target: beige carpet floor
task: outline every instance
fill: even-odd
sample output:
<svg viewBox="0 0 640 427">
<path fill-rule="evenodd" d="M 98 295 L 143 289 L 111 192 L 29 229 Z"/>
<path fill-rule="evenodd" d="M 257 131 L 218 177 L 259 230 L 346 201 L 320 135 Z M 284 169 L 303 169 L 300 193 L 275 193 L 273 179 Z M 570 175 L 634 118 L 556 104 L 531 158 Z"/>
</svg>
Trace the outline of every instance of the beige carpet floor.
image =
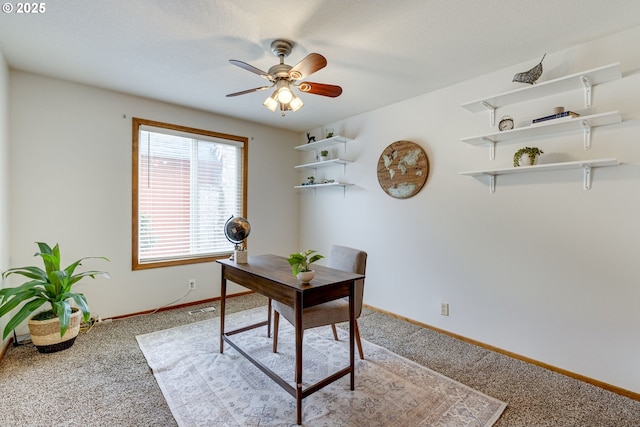
<svg viewBox="0 0 640 427">
<path fill-rule="evenodd" d="M 87 334 L 81 334 L 70 349 L 54 354 L 42 355 L 31 345 L 10 347 L 0 363 L 0 427 L 75 426 L 104 427 L 121 426 L 177 426 L 171 412 L 136 340 L 135 336 L 216 317 L 218 311 L 189 315 L 194 306 L 100 324 Z M 549 426 L 640 427 L 640 402 L 558 374 L 373 311 L 365 309 L 359 321 L 361 337 L 475 389 L 509 404 L 494 426 L 499 427 Z M 227 305 L 228 312 L 236 312 L 267 304 L 264 297 L 255 294 L 230 299 Z M 218 308 L 218 303 L 201 305 Z"/>
<path fill-rule="evenodd" d="M 179 426 L 260 426 L 265 427 L 291 425 L 295 420 L 295 399 L 227 344 L 224 354 L 219 353 L 219 320 L 213 319 L 138 336 L 137 340 L 151 367 Z M 303 426 L 438 426 L 445 427 L 468 426 L 491 426 L 498 419 L 506 404 L 364 340 L 365 360 L 356 360 L 355 390 L 350 390 L 349 376 L 342 378 L 303 400 Z M 349 356 L 348 333 L 341 330 L 339 342 L 334 340 L 330 326 L 305 332 L 303 351 L 303 382 L 305 388 L 348 365 Z M 280 329 L 278 354 L 272 352 L 272 339 L 267 337 L 265 326 L 232 336 L 235 343 L 294 386 L 295 347 L 293 326 L 284 321 Z M 227 316 L 227 328 L 234 329 L 266 320 L 265 306 Z"/>
</svg>

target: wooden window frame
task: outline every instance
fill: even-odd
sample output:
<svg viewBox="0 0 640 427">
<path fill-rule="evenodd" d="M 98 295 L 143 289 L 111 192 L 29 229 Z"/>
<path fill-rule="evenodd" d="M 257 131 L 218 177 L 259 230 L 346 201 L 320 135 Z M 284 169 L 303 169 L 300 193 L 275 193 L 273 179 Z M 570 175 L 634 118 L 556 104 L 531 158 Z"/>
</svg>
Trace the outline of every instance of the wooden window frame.
<svg viewBox="0 0 640 427">
<path fill-rule="evenodd" d="M 139 262 L 139 216 L 138 201 L 139 193 L 138 189 L 139 175 L 139 138 L 140 126 L 148 126 L 226 140 L 241 144 L 242 156 L 241 162 L 242 172 L 242 216 L 247 218 L 248 144 L 248 138 L 240 136 L 199 129 L 133 117 L 132 122 L 132 214 L 131 220 L 132 226 L 132 270 L 138 270 L 210 262 L 229 256 L 234 250 L 214 256 L 203 256 L 185 257 L 149 262 Z"/>
</svg>

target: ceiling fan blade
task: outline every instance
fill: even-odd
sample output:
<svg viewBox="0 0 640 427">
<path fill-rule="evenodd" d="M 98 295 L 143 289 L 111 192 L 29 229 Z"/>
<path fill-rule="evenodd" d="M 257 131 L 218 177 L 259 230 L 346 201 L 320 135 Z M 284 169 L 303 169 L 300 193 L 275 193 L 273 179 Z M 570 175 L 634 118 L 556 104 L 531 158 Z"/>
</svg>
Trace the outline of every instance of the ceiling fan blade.
<svg viewBox="0 0 640 427">
<path fill-rule="evenodd" d="M 262 77 L 268 80 L 274 80 L 274 77 L 268 73 L 257 68 L 244 62 L 237 60 L 229 60 L 230 63 L 251 72 L 261 76 Z"/>
<path fill-rule="evenodd" d="M 327 84 L 310 82 L 303 82 L 298 86 L 300 91 L 313 94 L 330 97 L 338 97 L 342 92 L 342 88 L 339 86 Z"/>
<path fill-rule="evenodd" d="M 289 76 L 294 80 L 299 80 L 305 78 L 315 72 L 325 67 L 327 64 L 325 57 L 319 54 L 315 53 L 311 53 L 302 60 L 292 68 L 289 72 Z"/>
<path fill-rule="evenodd" d="M 270 88 L 274 86 L 272 85 L 270 86 L 265 86 L 246 90 L 229 94 L 226 95 L 226 97 L 232 97 L 246 94 L 259 91 L 265 90 Z"/>
</svg>

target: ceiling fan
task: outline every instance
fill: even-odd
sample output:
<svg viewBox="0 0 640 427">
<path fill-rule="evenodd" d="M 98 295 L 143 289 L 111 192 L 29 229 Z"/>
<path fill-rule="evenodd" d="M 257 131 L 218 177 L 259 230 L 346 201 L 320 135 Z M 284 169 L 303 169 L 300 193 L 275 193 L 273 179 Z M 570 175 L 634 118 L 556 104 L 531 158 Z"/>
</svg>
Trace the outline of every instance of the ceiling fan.
<svg viewBox="0 0 640 427">
<path fill-rule="evenodd" d="M 284 117 L 286 111 L 298 111 L 304 104 L 301 99 L 294 94 L 290 87 L 297 87 L 301 92 L 330 97 L 338 97 L 342 92 L 341 86 L 304 81 L 299 81 L 328 65 L 325 57 L 317 53 L 311 53 L 293 67 L 284 63 L 284 58 L 290 54 L 293 47 L 292 43 L 286 40 L 277 39 L 271 43 L 271 52 L 280 58 L 280 63 L 273 66 L 266 72 L 244 62 L 236 60 L 229 60 L 230 63 L 267 79 L 272 84 L 229 94 L 225 97 L 232 97 L 269 89 L 275 87 L 273 94 L 265 100 L 264 106 L 273 112 L 279 107 Z"/>
</svg>

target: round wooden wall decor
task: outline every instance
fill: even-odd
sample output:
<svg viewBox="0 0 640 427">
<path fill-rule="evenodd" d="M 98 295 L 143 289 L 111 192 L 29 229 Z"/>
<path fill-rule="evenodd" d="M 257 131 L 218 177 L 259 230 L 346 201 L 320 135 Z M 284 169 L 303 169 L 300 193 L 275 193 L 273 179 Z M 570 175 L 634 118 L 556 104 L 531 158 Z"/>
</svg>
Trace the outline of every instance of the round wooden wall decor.
<svg viewBox="0 0 640 427">
<path fill-rule="evenodd" d="M 389 196 L 402 199 L 409 198 L 418 193 L 424 185 L 427 179 L 429 170 L 429 163 L 427 155 L 421 146 L 409 141 L 395 141 L 383 150 L 378 161 L 377 172 L 378 180 L 381 187 Z"/>
</svg>

